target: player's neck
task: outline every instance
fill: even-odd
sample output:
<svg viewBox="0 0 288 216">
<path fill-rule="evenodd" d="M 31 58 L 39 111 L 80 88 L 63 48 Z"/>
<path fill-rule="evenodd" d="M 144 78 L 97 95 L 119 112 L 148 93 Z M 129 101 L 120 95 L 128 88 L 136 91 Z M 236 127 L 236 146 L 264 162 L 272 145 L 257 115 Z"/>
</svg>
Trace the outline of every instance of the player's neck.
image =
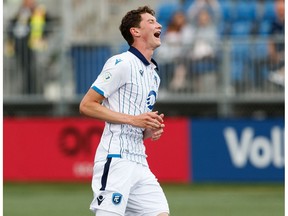
<svg viewBox="0 0 288 216">
<path fill-rule="evenodd" d="M 135 44 L 131 45 L 136 48 L 150 63 L 154 52 L 154 50 L 150 48 L 145 47 L 147 46 L 142 46 L 138 44 L 133 43 Z"/>
</svg>

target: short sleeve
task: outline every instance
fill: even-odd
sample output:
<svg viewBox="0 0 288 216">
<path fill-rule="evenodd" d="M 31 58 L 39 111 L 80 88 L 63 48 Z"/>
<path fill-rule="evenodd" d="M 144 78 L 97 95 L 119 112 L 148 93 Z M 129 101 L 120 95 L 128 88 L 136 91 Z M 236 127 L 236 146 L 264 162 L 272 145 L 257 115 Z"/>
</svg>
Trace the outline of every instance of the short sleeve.
<svg viewBox="0 0 288 216">
<path fill-rule="evenodd" d="M 106 98 L 108 97 L 115 92 L 122 86 L 126 83 L 127 79 L 127 74 L 129 74 L 128 70 L 130 70 L 129 64 L 130 63 L 122 59 L 121 56 L 114 56 L 109 59 L 105 64 L 101 72 L 97 78 L 94 82 L 91 87 L 93 89 L 97 92 L 102 95 Z"/>
</svg>

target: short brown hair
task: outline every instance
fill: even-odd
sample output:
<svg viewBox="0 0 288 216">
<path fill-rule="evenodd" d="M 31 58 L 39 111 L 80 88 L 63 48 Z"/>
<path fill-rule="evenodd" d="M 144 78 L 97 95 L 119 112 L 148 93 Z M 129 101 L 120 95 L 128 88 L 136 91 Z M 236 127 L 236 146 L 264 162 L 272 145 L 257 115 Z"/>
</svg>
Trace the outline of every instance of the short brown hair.
<svg viewBox="0 0 288 216">
<path fill-rule="evenodd" d="M 132 45 L 134 41 L 133 37 L 130 32 L 130 28 L 135 27 L 140 27 L 141 18 L 141 14 L 149 13 L 150 14 L 153 16 L 155 16 L 155 11 L 148 6 L 142 6 L 144 7 L 139 7 L 138 9 L 127 12 L 125 16 L 123 18 L 119 27 L 120 30 L 122 35 L 129 45 Z"/>
</svg>

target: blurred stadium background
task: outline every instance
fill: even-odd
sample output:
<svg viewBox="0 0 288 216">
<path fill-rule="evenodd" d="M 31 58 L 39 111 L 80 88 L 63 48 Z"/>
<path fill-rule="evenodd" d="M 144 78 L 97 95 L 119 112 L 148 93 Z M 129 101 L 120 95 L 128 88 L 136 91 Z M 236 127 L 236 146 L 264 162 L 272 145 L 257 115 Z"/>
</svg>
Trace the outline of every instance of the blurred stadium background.
<svg viewBox="0 0 288 216">
<path fill-rule="evenodd" d="M 201 67 L 205 68 L 213 65 L 212 73 L 214 81 L 203 78 L 192 66 L 187 79 L 188 87 L 179 90 L 171 89 L 170 84 L 173 74 L 168 73 L 173 66 L 168 64 L 161 74 L 162 82 L 156 109 L 166 114 L 166 133 L 162 140 L 156 143 L 147 142 L 148 160 L 152 169 L 163 185 L 170 203 L 172 215 L 186 216 L 195 215 L 216 215 L 276 216 L 284 215 L 284 81 L 271 79 L 270 62 L 261 61 L 267 59 L 269 52 L 268 44 L 271 39 L 279 46 L 284 46 L 284 37 L 271 37 L 270 30 L 276 17 L 274 0 L 219 0 L 219 14 L 216 62 L 205 62 Z M 4 188 L 4 215 L 64 215 L 91 215 L 88 208 L 92 195 L 90 188 L 91 172 L 94 154 L 103 124 L 97 121 L 80 117 L 78 110 L 80 100 L 100 72 L 104 63 L 110 56 L 128 49 L 118 29 L 121 17 L 129 10 L 145 4 L 155 9 L 157 19 L 163 25 L 162 38 L 174 13 L 180 10 L 187 14 L 189 7 L 198 0 L 150 0 L 143 2 L 128 0 L 40 0 L 36 1 L 44 6 L 52 19 L 46 24 L 47 36 L 41 45 L 29 51 L 22 51 L 21 56 L 25 56 L 20 63 L 15 49 L 11 48 L 11 34 L 10 21 L 16 15 L 22 0 L 3 0 L 3 7 L 3 54 L 3 82 Z M 164 67 L 160 56 L 158 63 Z M 197 88 L 200 82 L 203 88 Z"/>
</svg>

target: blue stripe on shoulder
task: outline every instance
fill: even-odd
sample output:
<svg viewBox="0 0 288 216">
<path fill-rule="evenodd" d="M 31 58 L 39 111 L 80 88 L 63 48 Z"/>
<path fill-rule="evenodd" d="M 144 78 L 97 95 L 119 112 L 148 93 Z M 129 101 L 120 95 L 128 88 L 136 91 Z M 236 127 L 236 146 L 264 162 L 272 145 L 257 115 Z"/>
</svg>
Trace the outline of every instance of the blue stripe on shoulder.
<svg viewBox="0 0 288 216">
<path fill-rule="evenodd" d="M 102 95 L 103 96 L 105 96 L 103 91 L 96 87 L 97 86 L 94 86 L 90 87 L 98 93 Z"/>
</svg>

